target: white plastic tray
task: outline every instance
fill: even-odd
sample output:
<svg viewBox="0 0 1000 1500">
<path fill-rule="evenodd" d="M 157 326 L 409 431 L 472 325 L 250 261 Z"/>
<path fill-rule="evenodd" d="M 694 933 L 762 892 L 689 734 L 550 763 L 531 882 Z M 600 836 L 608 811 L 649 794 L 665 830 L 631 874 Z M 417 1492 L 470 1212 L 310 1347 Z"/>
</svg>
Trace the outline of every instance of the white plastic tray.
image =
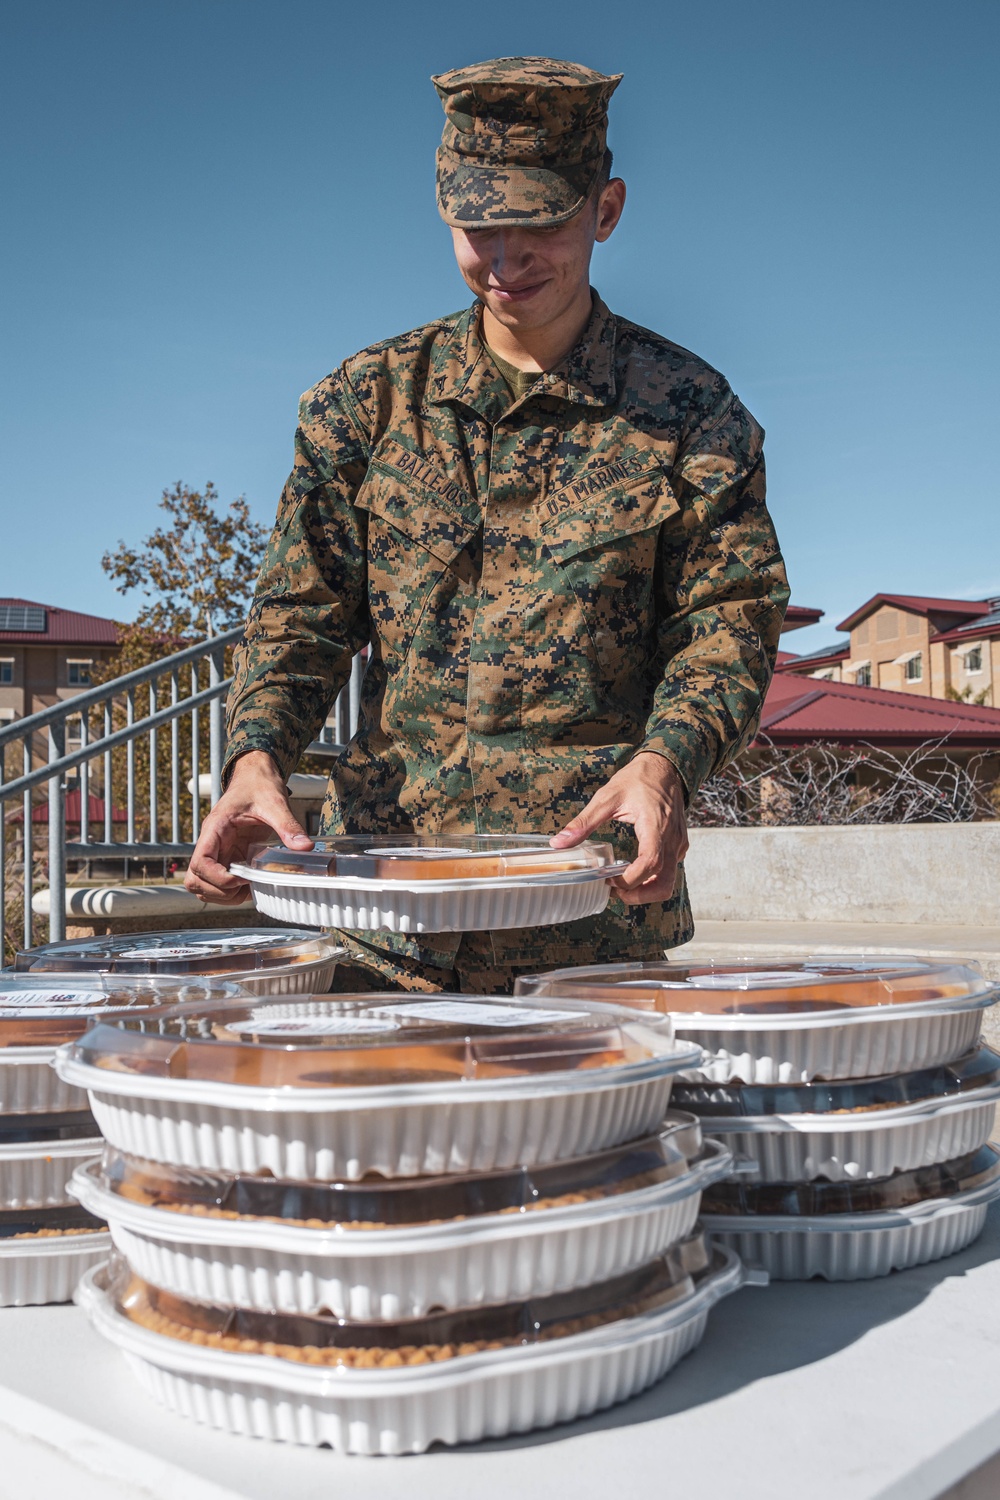
<svg viewBox="0 0 1000 1500">
<path fill-rule="evenodd" d="M 983 1230 L 989 1203 L 1000 1196 L 1000 1180 L 945 1199 L 932 1200 L 895 1211 L 821 1216 L 748 1216 L 711 1214 L 703 1216 L 703 1226 L 713 1241 L 739 1254 L 749 1267 L 761 1267 L 774 1280 L 795 1280 L 819 1277 L 832 1281 L 876 1278 L 898 1270 L 941 1259 L 968 1247 Z"/>
<path fill-rule="evenodd" d="M 99 1137 L 10 1144 L 0 1143 L 0 1210 L 5 1211 L 62 1206 L 72 1201 L 67 1191 L 69 1181 L 76 1169 L 100 1157 L 104 1141 Z"/>
<path fill-rule="evenodd" d="M 321 881 L 293 874 L 263 871 L 236 863 L 230 873 L 249 883 L 257 909 L 284 922 L 346 930 L 386 930 L 398 933 L 462 932 L 534 927 L 572 921 L 603 912 L 610 898 L 609 881 L 628 867 L 624 862 L 597 869 L 584 869 L 565 875 L 486 878 L 471 884 L 461 880 L 423 880 L 418 883 L 328 878 Z"/>
<path fill-rule="evenodd" d="M 946 1162 L 972 1153 L 989 1140 L 995 1119 L 996 1099 L 969 1095 L 946 1102 L 937 1101 L 939 1107 L 932 1112 L 918 1106 L 879 1109 L 868 1112 L 725 1118 L 705 1115 L 702 1126 L 724 1142 L 735 1155 L 748 1157 L 759 1165 L 759 1182 L 802 1182 L 823 1178 L 831 1181 L 889 1177 L 893 1172 Z"/>
<path fill-rule="evenodd" d="M 327 1444 L 337 1452 L 386 1455 L 423 1452 L 434 1442 L 453 1444 L 500 1437 L 574 1419 L 623 1401 L 656 1382 L 701 1340 L 709 1311 L 721 1298 L 738 1289 L 745 1277 L 737 1257 L 727 1253 L 721 1268 L 703 1279 L 690 1297 L 652 1313 L 606 1325 L 575 1336 L 409 1368 L 363 1371 L 322 1369 L 258 1354 L 239 1354 L 178 1341 L 136 1325 L 114 1308 L 95 1271 L 86 1276 L 76 1295 L 98 1332 L 122 1349 L 138 1380 L 154 1397 L 173 1410 L 229 1432 L 314 1446 Z"/>
<path fill-rule="evenodd" d="M 111 1235 L 104 1230 L 84 1234 L 45 1237 L 36 1239 L 7 1239 L 0 1241 L 0 1308 L 65 1302 L 70 1300 L 83 1273 L 104 1262 L 112 1247 Z"/>
<path fill-rule="evenodd" d="M 338 957 L 330 957 L 325 959 L 296 963 L 281 967 L 227 974 L 246 991 L 252 994 L 269 995 L 322 993 L 328 991 L 336 970 Z M 342 956 L 347 950 L 341 949 Z"/>
<path fill-rule="evenodd" d="M 56 1065 L 64 1082 L 89 1091 L 90 1106 L 104 1137 L 123 1152 L 167 1164 L 233 1172 L 272 1172 L 280 1178 L 354 1181 L 372 1172 L 398 1177 L 535 1165 L 586 1154 L 655 1132 L 667 1112 L 674 1075 L 697 1062 L 699 1049 L 680 1043 L 673 1050 L 646 1061 L 613 1068 L 535 1074 L 528 1077 L 373 1088 L 271 1090 L 248 1086 L 130 1074 L 92 1066 L 72 1058 L 70 1046 L 60 1049 Z"/>
<path fill-rule="evenodd" d="M 79 1111 L 87 1108 L 86 1090 L 63 1082 L 54 1070 L 55 1046 L 0 1048 L 0 1114 L 44 1114 Z"/>
<path fill-rule="evenodd" d="M 898 1006 L 845 1013 L 781 1016 L 781 1023 L 747 1029 L 745 1016 L 676 1016 L 676 1034 L 703 1047 L 706 1057 L 692 1077 L 719 1083 L 738 1081 L 748 1084 L 806 1083 L 815 1080 L 857 1079 L 913 1071 L 953 1061 L 975 1047 L 981 1034 L 982 1012 L 995 998 L 990 996 L 962 1000 L 967 1009 L 933 1009 L 933 1002 L 924 1002 L 924 1008 Z"/>
<path fill-rule="evenodd" d="M 639 1267 L 692 1232 L 704 1187 L 728 1175 L 733 1159 L 717 1143 L 709 1142 L 685 1175 L 632 1192 L 578 1204 L 521 1213 L 498 1213 L 442 1223 L 369 1230 L 314 1229 L 261 1220 L 198 1216 L 136 1204 L 102 1186 L 96 1166 L 80 1170 L 73 1180 L 72 1193 L 91 1213 L 107 1220 L 116 1246 L 143 1280 L 185 1298 L 270 1311 L 313 1313 L 325 1308 L 339 1318 L 387 1320 L 421 1316 L 433 1308 L 452 1309 L 509 1302 L 595 1284 Z"/>
</svg>

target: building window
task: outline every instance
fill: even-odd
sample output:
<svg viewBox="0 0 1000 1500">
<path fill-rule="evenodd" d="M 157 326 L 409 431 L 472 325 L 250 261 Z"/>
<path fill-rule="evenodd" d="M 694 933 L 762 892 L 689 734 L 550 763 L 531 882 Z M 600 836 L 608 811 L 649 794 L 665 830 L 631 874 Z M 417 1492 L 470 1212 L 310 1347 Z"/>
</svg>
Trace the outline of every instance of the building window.
<svg viewBox="0 0 1000 1500">
<path fill-rule="evenodd" d="M 65 753 L 69 754 L 81 748 L 83 743 L 82 715 L 68 716 L 65 722 Z"/>
<path fill-rule="evenodd" d="M 14 660 L 12 659 L 0 659 L 0 686 L 9 686 L 13 684 L 14 678 Z"/>
<path fill-rule="evenodd" d="M 982 646 L 976 646 L 967 652 L 964 659 L 964 667 L 966 674 L 971 675 L 981 673 L 983 669 L 982 652 Z"/>
<path fill-rule="evenodd" d="M 870 622 L 866 619 L 856 627 L 854 634 L 857 644 L 861 645 L 865 645 L 869 643 Z"/>
<path fill-rule="evenodd" d="M 870 663 L 858 668 L 855 674 L 855 684 L 862 686 L 871 686 L 872 680 L 872 671 Z"/>
<path fill-rule="evenodd" d="M 899 624 L 897 612 L 893 610 L 883 610 L 876 617 L 876 639 L 882 641 L 896 639 L 899 634 Z"/>
<path fill-rule="evenodd" d="M 71 686 L 86 686 L 91 684 L 91 669 L 93 664 L 91 659 L 80 659 L 76 660 L 70 659 L 67 664 L 68 670 L 67 682 Z"/>
<path fill-rule="evenodd" d="M 921 620 L 920 616 L 914 615 L 906 615 L 906 635 L 913 636 L 920 634 Z"/>
<path fill-rule="evenodd" d="M 922 669 L 922 654 L 917 653 L 905 662 L 905 679 L 909 682 L 917 682 L 922 681 L 923 674 Z"/>
</svg>

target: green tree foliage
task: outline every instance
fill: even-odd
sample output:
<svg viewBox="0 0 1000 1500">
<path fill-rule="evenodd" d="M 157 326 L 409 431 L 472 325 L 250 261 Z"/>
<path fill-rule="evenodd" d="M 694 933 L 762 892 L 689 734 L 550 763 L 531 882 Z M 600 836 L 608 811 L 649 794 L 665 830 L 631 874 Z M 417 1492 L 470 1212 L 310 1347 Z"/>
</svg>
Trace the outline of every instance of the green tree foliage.
<svg viewBox="0 0 1000 1500">
<path fill-rule="evenodd" d="M 246 499 L 239 496 L 226 511 L 219 512 L 217 491 L 210 481 L 201 492 L 179 482 L 164 491 L 160 506 L 169 519 L 136 547 L 123 542 L 102 557 L 102 567 L 123 595 L 139 590 L 150 601 L 139 610 L 134 626 L 153 635 L 195 638 L 213 635 L 242 622 L 251 597 L 268 531 L 251 519 Z"/>
</svg>

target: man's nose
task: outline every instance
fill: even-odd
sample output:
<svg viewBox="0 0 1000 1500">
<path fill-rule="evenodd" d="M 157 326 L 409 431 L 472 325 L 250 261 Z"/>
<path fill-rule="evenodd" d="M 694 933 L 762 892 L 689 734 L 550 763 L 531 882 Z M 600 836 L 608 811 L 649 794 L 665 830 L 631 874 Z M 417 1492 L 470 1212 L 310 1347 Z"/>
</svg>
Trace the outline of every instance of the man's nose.
<svg viewBox="0 0 1000 1500">
<path fill-rule="evenodd" d="M 492 268 L 497 277 L 501 277 L 525 266 L 531 259 L 530 243 L 524 236 L 515 230 L 501 230 L 496 236 L 493 249 Z"/>
</svg>

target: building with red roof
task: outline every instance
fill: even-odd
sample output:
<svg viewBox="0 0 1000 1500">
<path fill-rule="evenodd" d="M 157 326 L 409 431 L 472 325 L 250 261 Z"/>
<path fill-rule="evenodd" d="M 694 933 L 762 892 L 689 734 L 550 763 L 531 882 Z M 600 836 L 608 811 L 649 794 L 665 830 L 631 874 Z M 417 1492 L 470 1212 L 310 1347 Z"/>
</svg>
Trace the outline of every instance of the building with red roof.
<svg viewBox="0 0 1000 1500">
<path fill-rule="evenodd" d="M 963 697 L 973 706 L 1000 706 L 1000 599 L 970 600 L 878 593 L 838 624 L 838 629 L 847 633 L 847 638 L 801 656 L 784 653 L 777 670 L 781 674 L 904 693 L 927 700 Z"/>
<path fill-rule="evenodd" d="M 118 648 L 117 626 L 112 620 L 18 598 L 0 597 L 0 723 L 32 714 L 84 691 L 90 684 L 95 665 L 114 656 Z"/>
</svg>

